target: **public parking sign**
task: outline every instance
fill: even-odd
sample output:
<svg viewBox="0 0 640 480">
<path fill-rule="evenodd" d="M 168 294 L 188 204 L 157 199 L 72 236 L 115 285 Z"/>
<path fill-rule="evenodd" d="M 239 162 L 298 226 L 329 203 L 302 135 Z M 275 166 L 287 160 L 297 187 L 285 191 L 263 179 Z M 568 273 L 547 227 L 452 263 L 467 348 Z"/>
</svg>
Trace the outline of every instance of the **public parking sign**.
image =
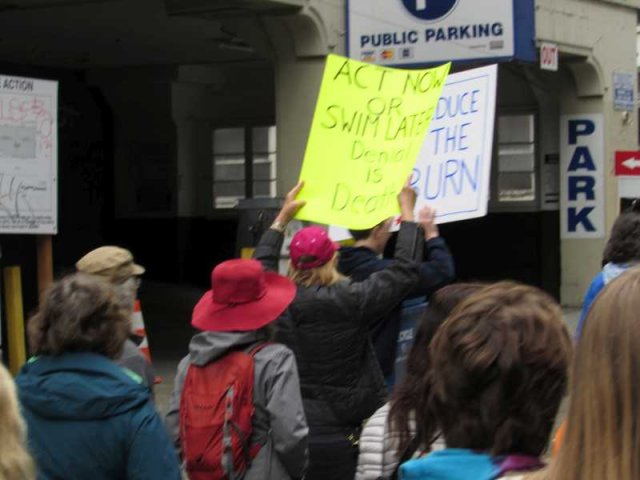
<svg viewBox="0 0 640 480">
<path fill-rule="evenodd" d="M 615 154 L 615 174 L 618 176 L 640 176 L 640 151 L 617 151 Z"/>
<path fill-rule="evenodd" d="M 452 61 L 473 61 L 490 59 L 535 61 L 538 57 L 535 49 L 534 0 L 451 0 L 347 0 L 347 53 L 353 59 L 387 66 L 412 65 L 424 65 Z"/>
</svg>

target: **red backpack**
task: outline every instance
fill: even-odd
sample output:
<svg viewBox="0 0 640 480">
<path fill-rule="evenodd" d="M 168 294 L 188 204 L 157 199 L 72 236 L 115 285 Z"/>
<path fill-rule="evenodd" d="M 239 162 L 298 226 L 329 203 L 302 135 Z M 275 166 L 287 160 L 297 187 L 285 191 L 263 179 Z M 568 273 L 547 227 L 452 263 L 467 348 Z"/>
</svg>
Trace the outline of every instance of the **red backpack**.
<svg viewBox="0 0 640 480">
<path fill-rule="evenodd" d="M 242 477 L 260 449 L 260 445 L 249 445 L 252 432 L 252 418 L 255 410 L 253 400 L 254 372 L 254 355 L 268 344 L 261 344 L 248 351 L 231 351 L 220 359 L 201 366 L 190 364 L 182 391 L 180 405 L 180 437 L 183 457 L 190 480 L 230 480 Z"/>
</svg>

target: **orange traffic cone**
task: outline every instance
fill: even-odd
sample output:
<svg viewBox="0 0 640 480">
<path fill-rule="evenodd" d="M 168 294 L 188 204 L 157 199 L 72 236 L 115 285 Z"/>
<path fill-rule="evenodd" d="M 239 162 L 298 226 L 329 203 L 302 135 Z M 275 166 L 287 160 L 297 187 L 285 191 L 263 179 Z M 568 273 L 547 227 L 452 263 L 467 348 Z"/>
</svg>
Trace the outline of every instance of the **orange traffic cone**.
<svg viewBox="0 0 640 480">
<path fill-rule="evenodd" d="M 152 364 L 151 354 L 142 313 L 140 301 L 136 299 L 134 306 L 134 309 L 131 320 L 133 333 L 142 339 L 138 347 L 141 352 L 149 363 Z M 155 377 L 155 383 L 157 384 L 162 382 L 162 377 Z"/>
</svg>

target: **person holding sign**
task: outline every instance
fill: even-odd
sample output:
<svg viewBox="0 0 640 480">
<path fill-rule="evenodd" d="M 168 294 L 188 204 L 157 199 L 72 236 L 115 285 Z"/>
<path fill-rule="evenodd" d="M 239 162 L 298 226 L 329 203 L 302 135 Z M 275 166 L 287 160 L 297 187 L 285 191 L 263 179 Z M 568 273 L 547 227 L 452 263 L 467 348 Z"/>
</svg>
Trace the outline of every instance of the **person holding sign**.
<svg viewBox="0 0 640 480">
<path fill-rule="evenodd" d="M 387 268 L 392 261 L 381 257 L 391 236 L 390 227 L 393 220 L 389 219 L 371 229 L 363 230 L 349 230 L 356 242 L 353 247 L 342 247 L 340 250 L 339 271 L 356 281 L 363 281 L 374 273 Z M 424 260 L 420 265 L 420 279 L 414 290 L 406 292 L 406 298 L 429 298 L 435 291 L 453 281 L 455 276 L 454 261 L 444 239 L 440 237 L 438 228 L 435 222 L 435 211 L 427 207 L 424 228 Z M 395 363 L 395 354 L 401 319 L 401 309 L 399 304 L 391 313 L 370 323 L 370 332 L 375 351 L 384 375 L 387 379 L 392 375 Z"/>
<path fill-rule="evenodd" d="M 369 323 L 374 319 L 387 315 L 419 281 L 419 265 L 413 261 L 417 241 L 423 234 L 418 224 L 412 222 L 416 193 L 406 185 L 398 196 L 403 221 L 400 228 L 394 262 L 362 282 L 353 282 L 339 274 L 336 268 L 338 247 L 329 238 L 325 231 L 317 227 L 305 227 L 293 237 L 290 248 L 289 277 L 296 283 L 297 291 L 295 299 L 276 323 L 276 339 L 293 350 L 298 364 L 304 408 L 309 426 L 310 464 L 306 480 L 352 480 L 356 471 L 359 433 L 363 421 L 370 416 L 384 403 L 386 395 L 385 383 L 370 342 L 368 333 Z M 282 208 L 272 226 L 262 236 L 254 255 L 267 270 L 276 270 L 283 240 L 284 229 L 305 202 L 295 199 L 302 188 L 301 182 L 286 197 Z"/>
</svg>

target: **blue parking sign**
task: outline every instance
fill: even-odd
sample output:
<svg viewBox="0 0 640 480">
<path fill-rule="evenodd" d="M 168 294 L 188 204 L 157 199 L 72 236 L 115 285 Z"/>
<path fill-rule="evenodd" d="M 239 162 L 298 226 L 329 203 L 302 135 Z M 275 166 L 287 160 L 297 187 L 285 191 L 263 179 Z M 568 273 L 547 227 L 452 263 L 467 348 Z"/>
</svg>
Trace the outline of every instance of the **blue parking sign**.
<svg viewBox="0 0 640 480">
<path fill-rule="evenodd" d="M 420 19 L 425 20 L 436 20 L 444 18 L 447 15 L 453 10 L 458 1 L 459 0 L 402 0 L 405 7 L 411 14 Z"/>
</svg>

